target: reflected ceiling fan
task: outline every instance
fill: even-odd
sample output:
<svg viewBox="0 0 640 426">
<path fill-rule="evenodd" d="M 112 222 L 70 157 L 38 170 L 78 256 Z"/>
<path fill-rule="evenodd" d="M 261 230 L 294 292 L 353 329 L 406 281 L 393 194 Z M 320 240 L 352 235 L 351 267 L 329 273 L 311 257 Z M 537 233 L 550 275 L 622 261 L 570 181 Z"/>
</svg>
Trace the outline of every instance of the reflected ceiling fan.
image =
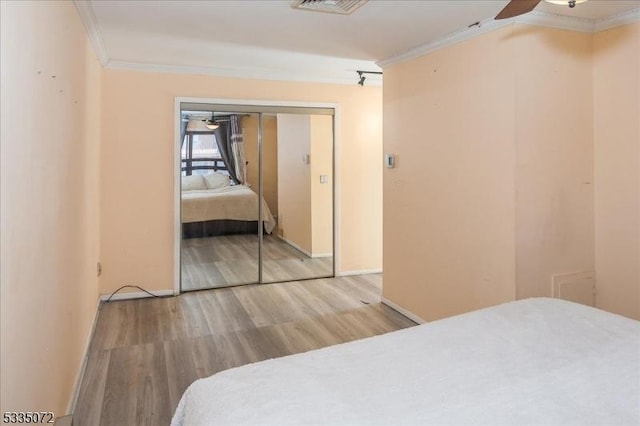
<svg viewBox="0 0 640 426">
<path fill-rule="evenodd" d="M 510 18 L 527 13 L 533 10 L 542 0 L 511 0 L 495 18 L 497 20 Z M 566 5 L 570 8 L 574 8 L 577 4 L 586 2 L 588 0 L 544 0 L 553 4 Z"/>
</svg>

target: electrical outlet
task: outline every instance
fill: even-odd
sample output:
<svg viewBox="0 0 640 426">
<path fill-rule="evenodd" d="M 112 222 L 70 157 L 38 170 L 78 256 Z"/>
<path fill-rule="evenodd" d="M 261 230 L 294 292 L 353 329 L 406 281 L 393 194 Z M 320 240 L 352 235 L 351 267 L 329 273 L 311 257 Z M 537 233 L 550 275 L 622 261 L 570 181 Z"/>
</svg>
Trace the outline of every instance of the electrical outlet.
<svg viewBox="0 0 640 426">
<path fill-rule="evenodd" d="M 395 155 L 393 154 L 385 154 L 384 159 L 385 166 L 388 168 L 394 168 L 395 166 Z"/>
</svg>

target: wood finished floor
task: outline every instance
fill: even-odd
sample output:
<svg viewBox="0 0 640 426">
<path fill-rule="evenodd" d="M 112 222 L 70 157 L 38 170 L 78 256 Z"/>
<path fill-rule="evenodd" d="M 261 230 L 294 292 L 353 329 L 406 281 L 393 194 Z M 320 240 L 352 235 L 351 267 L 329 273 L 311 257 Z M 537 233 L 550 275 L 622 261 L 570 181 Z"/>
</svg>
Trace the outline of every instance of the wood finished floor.
<svg viewBox="0 0 640 426">
<path fill-rule="evenodd" d="M 381 276 L 376 274 L 284 283 L 225 288 L 188 293 L 175 297 L 110 302 L 101 306 L 89 352 L 86 369 L 73 417 L 74 426 L 115 425 L 168 425 L 180 398 L 187 386 L 195 380 L 229 368 L 266 359 L 297 353 L 385 333 L 415 325 L 414 323 L 381 303 Z"/>
<path fill-rule="evenodd" d="M 182 287 L 184 291 L 258 282 L 258 235 L 240 234 L 205 238 L 190 238 L 182 241 L 181 255 L 182 271 L 181 275 Z M 308 256 L 274 235 L 263 235 L 263 282 L 290 281 L 318 277 L 325 277 L 333 275 L 333 257 L 324 257 L 312 258 Z"/>
</svg>

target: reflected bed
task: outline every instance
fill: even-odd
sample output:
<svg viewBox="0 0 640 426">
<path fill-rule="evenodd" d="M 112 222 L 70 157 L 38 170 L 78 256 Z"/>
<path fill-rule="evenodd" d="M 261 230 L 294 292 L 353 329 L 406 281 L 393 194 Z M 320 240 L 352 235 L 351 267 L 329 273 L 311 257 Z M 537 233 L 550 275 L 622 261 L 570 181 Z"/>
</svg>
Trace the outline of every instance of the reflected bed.
<svg viewBox="0 0 640 426">
<path fill-rule="evenodd" d="M 244 185 L 235 185 L 212 189 L 183 190 L 181 201 L 181 214 L 183 226 L 183 233 L 188 234 L 193 233 L 185 231 L 196 229 L 201 226 L 205 231 L 203 236 L 212 235 L 219 235 L 227 233 L 235 233 L 242 229 L 247 229 L 254 232 L 258 229 L 255 224 L 251 227 L 250 222 L 258 222 L 258 195 L 250 188 Z M 266 202 L 262 199 L 262 212 L 264 233 L 271 234 L 276 226 L 275 220 Z M 239 222 L 235 231 L 231 221 Z M 184 226 L 188 224 L 195 224 L 199 225 Z M 221 221 L 217 225 L 216 221 Z"/>
</svg>

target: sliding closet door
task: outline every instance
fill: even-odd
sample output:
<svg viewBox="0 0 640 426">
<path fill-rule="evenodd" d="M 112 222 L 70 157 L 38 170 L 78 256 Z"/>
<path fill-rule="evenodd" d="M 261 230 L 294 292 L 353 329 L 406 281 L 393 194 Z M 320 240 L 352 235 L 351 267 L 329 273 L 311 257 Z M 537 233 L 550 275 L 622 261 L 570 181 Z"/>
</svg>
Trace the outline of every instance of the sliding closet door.
<svg viewBox="0 0 640 426">
<path fill-rule="evenodd" d="M 259 282 L 259 246 L 260 238 L 259 203 L 257 179 L 259 171 L 258 144 L 258 114 L 239 113 L 219 111 L 211 112 L 186 110 L 181 113 L 187 126 L 182 147 L 181 206 L 182 237 L 181 252 L 181 286 L 183 291 L 239 285 Z"/>
<path fill-rule="evenodd" d="M 182 107 L 181 160 L 181 290 L 186 291 L 258 283 L 268 283 L 334 276 L 334 109 L 322 108 L 184 103 Z"/>
<path fill-rule="evenodd" d="M 266 283 L 333 276 L 333 115 L 312 115 L 300 113 L 282 114 L 263 115 L 262 136 L 262 192 L 270 213 L 276 220 L 277 225 L 272 232 L 265 232 L 262 238 L 262 282 Z"/>
</svg>

